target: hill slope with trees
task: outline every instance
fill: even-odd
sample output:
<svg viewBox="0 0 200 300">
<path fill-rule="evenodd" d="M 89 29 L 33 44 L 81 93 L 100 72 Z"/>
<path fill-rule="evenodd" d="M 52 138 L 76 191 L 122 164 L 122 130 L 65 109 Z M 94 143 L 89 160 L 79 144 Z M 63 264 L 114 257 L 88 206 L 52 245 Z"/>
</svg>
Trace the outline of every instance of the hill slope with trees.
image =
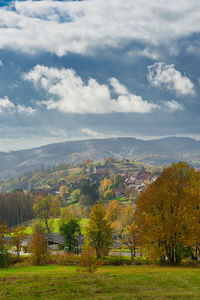
<svg viewBox="0 0 200 300">
<path fill-rule="evenodd" d="M 169 164 L 183 160 L 196 167 L 200 167 L 200 142 L 196 140 L 188 138 L 182 138 L 172 137 L 157 140 L 145 141 L 133 138 L 119 138 L 97 139 L 78 141 L 70 141 L 62 143 L 52 144 L 28 150 L 15 151 L 8 153 L 0 152 L 0 180 L 2 181 L 8 178 L 12 178 L 24 174 L 24 173 L 54 166 L 62 162 L 68 162 L 76 164 L 87 159 L 90 159 L 94 161 L 101 161 L 110 156 L 120 160 L 124 158 L 150 164 L 157 166 L 169 165 Z"/>
</svg>

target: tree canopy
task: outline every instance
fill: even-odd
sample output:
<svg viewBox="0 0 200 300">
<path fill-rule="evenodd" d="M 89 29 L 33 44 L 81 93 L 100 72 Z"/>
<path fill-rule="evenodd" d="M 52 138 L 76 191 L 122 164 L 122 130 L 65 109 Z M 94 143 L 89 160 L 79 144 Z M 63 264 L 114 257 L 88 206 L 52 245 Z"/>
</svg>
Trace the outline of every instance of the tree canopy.
<svg viewBox="0 0 200 300">
<path fill-rule="evenodd" d="M 97 258 L 99 258 L 107 252 L 109 248 L 112 244 L 112 229 L 110 223 L 106 217 L 106 210 L 103 204 L 97 204 L 92 208 L 91 213 L 89 219 L 88 225 L 86 227 L 86 238 L 90 246 L 94 247 L 96 251 Z"/>
<path fill-rule="evenodd" d="M 183 162 L 180 162 L 165 169 L 159 178 L 154 182 L 148 186 L 147 190 L 140 194 L 140 195 L 136 202 L 136 212 L 135 216 L 138 227 L 140 227 L 142 239 L 146 249 L 151 257 L 160 257 L 161 260 L 167 260 L 169 263 L 180 262 L 186 252 L 196 247 L 199 241 L 197 241 L 197 230 L 199 233 L 199 217 L 200 199 L 199 195 L 200 187 L 200 174 L 187 164 Z"/>
</svg>

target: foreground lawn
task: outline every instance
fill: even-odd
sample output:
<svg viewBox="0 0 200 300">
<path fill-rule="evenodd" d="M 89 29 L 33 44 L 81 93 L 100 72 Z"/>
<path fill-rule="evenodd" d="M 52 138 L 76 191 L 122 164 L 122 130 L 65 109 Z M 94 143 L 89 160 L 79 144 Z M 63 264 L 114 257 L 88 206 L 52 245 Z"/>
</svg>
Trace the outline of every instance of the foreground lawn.
<svg viewBox="0 0 200 300">
<path fill-rule="evenodd" d="M 114 266 L 102 267 L 94 274 L 87 274 L 79 272 L 77 267 L 59 266 L 53 266 L 35 267 L 16 267 L 0 269 L 0 299 L 73 299 L 77 300 L 81 299 L 85 300 L 90 299 L 116 299 L 120 300 L 133 299 L 200 299 L 200 268 L 184 267 L 169 267 L 147 266 Z"/>
</svg>

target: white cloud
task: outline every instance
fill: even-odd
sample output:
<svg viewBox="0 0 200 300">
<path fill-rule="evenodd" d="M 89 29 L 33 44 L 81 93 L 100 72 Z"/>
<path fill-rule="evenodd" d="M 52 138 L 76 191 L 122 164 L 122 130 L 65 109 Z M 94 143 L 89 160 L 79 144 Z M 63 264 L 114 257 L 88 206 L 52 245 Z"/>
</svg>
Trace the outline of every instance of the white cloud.
<svg viewBox="0 0 200 300">
<path fill-rule="evenodd" d="M 173 45 L 179 39 L 190 35 L 190 34 L 200 32 L 200 19 L 199 0 L 178 0 L 180 1 L 168 0 L 166 6 L 166 1 L 150 0 L 152 1 L 140 0 L 136 1 L 130 0 L 125 1 L 121 0 L 108 0 L 62 1 L 16 1 L 12 4 L 15 8 L 15 10 L 6 7 L 0 9 L 0 48 L 9 48 L 30 53 L 35 53 L 39 51 L 46 51 L 54 53 L 61 56 L 69 52 L 85 54 L 91 54 L 96 49 L 100 49 L 108 47 L 121 47 L 130 41 L 138 41 L 156 47 L 162 45 L 169 48 L 174 49 Z M 143 54 L 147 56 L 152 55 L 147 47 Z"/>
<path fill-rule="evenodd" d="M 149 48 L 149 49 L 147 48 L 143 48 L 145 49 L 142 49 L 138 50 L 140 49 L 131 50 L 127 52 L 127 56 L 131 58 L 136 57 L 145 57 L 149 58 L 153 60 L 160 60 L 158 59 L 162 57 L 162 55 L 158 52 L 160 51 L 153 50 Z"/>
<path fill-rule="evenodd" d="M 36 111 L 36 109 L 34 109 L 31 107 L 27 107 L 23 105 L 14 105 L 14 103 L 9 100 L 7 96 L 4 96 L 4 98 L 0 98 L 0 113 L 8 112 L 11 113 L 16 113 L 28 115 L 33 115 Z"/>
<path fill-rule="evenodd" d="M 5 98 L 0 98 L 0 113 L 1 113 L 5 110 L 6 110 L 10 111 L 14 109 L 14 104 L 9 100 L 7 96 L 3 97 Z"/>
<path fill-rule="evenodd" d="M 153 86 L 160 87 L 164 86 L 170 90 L 174 90 L 177 94 L 184 95 L 191 95 L 195 94 L 194 87 L 193 83 L 191 82 L 189 78 L 183 75 L 177 70 L 175 68 L 173 64 L 169 65 L 165 65 L 164 63 L 160 62 L 159 62 L 148 67 L 148 72 L 147 77 L 149 81 Z"/>
<path fill-rule="evenodd" d="M 4 66 L 3 65 L 3 63 L 1 59 L 0 60 L 0 67 Z"/>
<path fill-rule="evenodd" d="M 81 129 L 81 132 L 85 134 L 89 137 L 94 138 L 105 138 L 105 134 L 103 134 L 94 130 L 93 130 L 89 128 L 85 128 Z"/>
<path fill-rule="evenodd" d="M 127 89 L 124 85 L 120 84 L 120 82 L 115 78 L 110 78 L 109 81 L 111 85 L 112 86 L 115 93 L 123 95 L 127 95 L 129 94 Z"/>
<path fill-rule="evenodd" d="M 31 107 L 26 107 L 22 105 L 17 105 L 16 109 L 18 113 L 23 114 L 29 115 L 33 115 L 36 111 L 36 109 L 34 109 Z"/>
<path fill-rule="evenodd" d="M 164 104 L 167 110 L 171 111 L 172 112 L 179 110 L 183 110 L 183 106 L 181 104 L 174 100 L 170 101 L 166 101 Z"/>
<path fill-rule="evenodd" d="M 24 80 L 27 80 L 33 82 L 35 86 L 38 86 L 44 89 L 50 95 L 49 99 L 42 102 L 48 109 L 55 109 L 67 113 L 77 113 L 82 114 L 86 113 L 97 114 L 118 112 L 125 113 L 131 112 L 142 113 L 148 113 L 159 107 L 156 104 L 143 100 L 142 97 L 130 93 L 116 78 L 112 78 L 109 80 L 115 92 L 119 95 L 114 100 L 111 96 L 111 92 L 108 85 L 99 83 L 94 79 L 90 77 L 86 85 L 83 81 L 76 73 L 73 69 L 63 69 L 51 68 L 37 64 L 30 72 L 23 75 Z"/>
</svg>

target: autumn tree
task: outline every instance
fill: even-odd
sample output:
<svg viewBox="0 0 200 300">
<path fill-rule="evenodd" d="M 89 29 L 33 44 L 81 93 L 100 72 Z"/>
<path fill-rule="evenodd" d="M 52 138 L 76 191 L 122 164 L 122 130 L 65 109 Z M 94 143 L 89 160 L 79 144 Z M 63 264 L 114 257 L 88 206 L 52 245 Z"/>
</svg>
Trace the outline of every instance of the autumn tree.
<svg viewBox="0 0 200 300">
<path fill-rule="evenodd" d="M 35 213 L 36 217 L 37 217 L 42 221 L 45 223 L 46 229 L 49 234 L 50 230 L 49 221 L 54 218 L 59 216 L 60 214 L 60 203 L 56 198 L 52 198 L 54 197 L 47 195 L 49 196 L 37 196 L 34 200 L 34 204 L 33 209 Z"/>
<path fill-rule="evenodd" d="M 69 193 L 68 187 L 65 185 L 61 185 L 59 189 L 61 196 L 64 197 L 68 195 Z"/>
<path fill-rule="evenodd" d="M 94 272 L 100 267 L 102 263 L 101 259 L 97 259 L 96 257 L 96 253 L 94 248 L 90 246 L 84 248 L 82 253 L 81 254 L 80 261 L 80 265 L 83 271 L 85 271 L 89 273 L 93 273 Z"/>
<path fill-rule="evenodd" d="M 9 234 L 9 232 L 8 228 L 6 224 L 0 224 L 0 267 L 4 267 L 6 263 L 8 255 L 8 251 L 7 251 L 8 249 L 4 236 L 8 234 Z"/>
<path fill-rule="evenodd" d="M 40 265 L 45 264 L 47 263 L 49 254 L 48 251 L 48 244 L 44 234 L 43 228 L 41 224 L 37 223 L 34 225 L 33 232 L 29 244 L 29 251 L 31 255 L 31 262 L 36 265 Z"/>
<path fill-rule="evenodd" d="M 112 185 L 112 183 L 111 179 L 105 178 L 103 181 L 102 186 L 102 190 L 105 191 L 108 189 L 109 185 Z"/>
<path fill-rule="evenodd" d="M 115 226 L 114 228 L 116 233 L 117 233 L 121 238 L 124 232 L 124 231 L 127 227 L 128 226 L 132 224 L 134 220 L 134 210 L 132 206 L 125 206 L 127 207 L 122 207 L 120 216 L 118 218 L 115 222 Z"/>
<path fill-rule="evenodd" d="M 122 207 L 121 206 L 117 200 L 114 200 L 110 202 L 107 208 L 106 213 L 108 219 L 111 223 L 111 224 L 115 222 L 119 217 L 120 219 L 121 211 L 122 211 Z"/>
<path fill-rule="evenodd" d="M 177 263 L 181 261 L 185 254 L 189 255 L 187 251 L 191 248 L 194 248 L 194 229 L 200 221 L 199 217 L 195 216 L 199 203 L 199 198 L 200 176 L 194 169 L 184 162 L 180 162 L 172 165 L 164 170 L 159 178 L 154 182 L 142 193 L 136 201 L 136 221 L 138 226 L 142 232 L 142 238 L 147 250 L 151 256 L 162 259 L 162 261 L 167 259 L 168 263 Z"/>
<path fill-rule="evenodd" d="M 106 210 L 103 204 L 96 204 L 92 209 L 89 217 L 89 221 L 87 226 L 86 227 L 86 239 L 89 245 L 93 247 L 96 251 L 96 255 L 98 259 L 99 258 L 106 253 L 107 253 L 109 248 L 112 244 L 112 229 L 110 223 L 106 217 Z"/>
<path fill-rule="evenodd" d="M 130 224 L 132 225 L 127 226 L 127 227 L 123 234 L 122 239 L 122 243 L 130 250 L 131 254 L 131 259 L 133 262 L 133 257 L 136 256 L 136 247 L 140 245 L 140 234 L 138 226 L 134 223 Z"/>
<path fill-rule="evenodd" d="M 28 235 L 27 235 L 26 231 L 26 227 L 23 225 L 21 225 L 15 228 L 13 228 L 11 238 L 10 244 L 13 246 L 17 254 L 17 257 L 19 257 L 20 252 L 22 248 L 22 246 L 24 239 L 26 239 Z"/>
</svg>

